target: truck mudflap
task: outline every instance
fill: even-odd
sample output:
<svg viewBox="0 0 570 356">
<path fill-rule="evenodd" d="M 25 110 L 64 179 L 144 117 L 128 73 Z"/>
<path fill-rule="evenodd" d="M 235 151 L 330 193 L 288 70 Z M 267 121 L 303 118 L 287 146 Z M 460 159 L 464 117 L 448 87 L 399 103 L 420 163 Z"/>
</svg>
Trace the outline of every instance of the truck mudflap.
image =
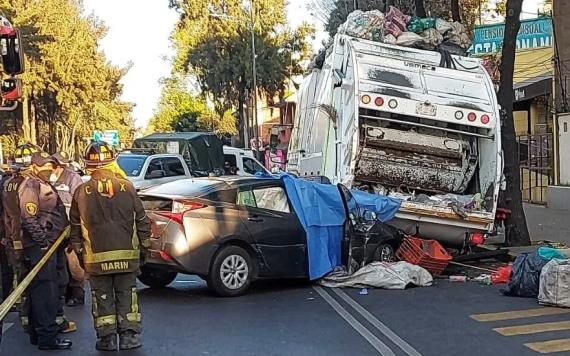
<svg viewBox="0 0 570 356">
<path fill-rule="evenodd" d="M 471 143 L 465 139 L 438 137 L 411 131 L 403 131 L 382 127 L 364 126 L 364 134 L 355 168 L 355 179 L 363 182 L 378 183 L 384 186 L 415 188 L 421 187 L 423 191 L 464 193 L 473 176 L 477 163 L 477 156 L 472 154 L 475 150 Z"/>
</svg>

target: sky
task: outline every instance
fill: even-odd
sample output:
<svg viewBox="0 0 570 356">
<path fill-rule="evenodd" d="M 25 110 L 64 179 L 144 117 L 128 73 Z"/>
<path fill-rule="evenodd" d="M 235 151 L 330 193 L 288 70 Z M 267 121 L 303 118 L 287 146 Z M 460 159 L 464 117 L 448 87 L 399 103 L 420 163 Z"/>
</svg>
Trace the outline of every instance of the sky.
<svg viewBox="0 0 570 356">
<path fill-rule="evenodd" d="M 168 0 L 84 0 L 85 11 L 88 15 L 92 13 L 105 23 L 109 30 L 107 35 L 101 42 L 101 46 L 107 57 L 113 64 L 121 66 L 133 65 L 122 81 L 124 85 L 123 99 L 136 104 L 133 114 L 137 127 L 145 127 L 152 116 L 159 100 L 161 89 L 158 79 L 169 76 L 170 70 L 170 65 L 164 58 L 173 55 L 169 37 L 177 19 L 177 15 L 174 10 L 168 9 Z M 290 26 L 295 27 L 306 21 L 313 23 L 317 26 L 318 34 L 313 44 L 317 47 L 326 36 L 322 29 L 322 25 L 315 20 L 306 8 L 307 0 L 289 0 L 288 15 Z M 524 0 L 523 7 L 523 17 L 527 17 L 531 14 L 536 13 L 537 4 L 543 0 Z"/>
</svg>

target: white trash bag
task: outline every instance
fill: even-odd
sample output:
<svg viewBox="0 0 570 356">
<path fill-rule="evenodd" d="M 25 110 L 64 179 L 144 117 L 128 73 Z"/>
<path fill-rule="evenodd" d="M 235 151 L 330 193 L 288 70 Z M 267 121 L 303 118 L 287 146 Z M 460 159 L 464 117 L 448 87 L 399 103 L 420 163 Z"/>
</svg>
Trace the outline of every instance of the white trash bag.
<svg viewBox="0 0 570 356">
<path fill-rule="evenodd" d="M 570 308 L 570 260 L 553 259 L 543 267 L 540 276 L 539 294 L 538 299 L 540 304 L 561 307 L 566 307 Z"/>
</svg>

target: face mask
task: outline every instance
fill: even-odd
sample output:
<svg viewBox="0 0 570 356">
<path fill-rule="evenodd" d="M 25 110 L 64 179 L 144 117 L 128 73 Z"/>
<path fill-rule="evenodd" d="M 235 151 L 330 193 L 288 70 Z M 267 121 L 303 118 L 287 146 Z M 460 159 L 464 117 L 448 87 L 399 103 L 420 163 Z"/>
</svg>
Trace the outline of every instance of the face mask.
<svg viewBox="0 0 570 356">
<path fill-rule="evenodd" d="M 50 177 L 53 172 L 53 170 L 42 170 L 38 172 L 37 175 L 42 181 L 48 182 L 50 181 Z"/>
</svg>

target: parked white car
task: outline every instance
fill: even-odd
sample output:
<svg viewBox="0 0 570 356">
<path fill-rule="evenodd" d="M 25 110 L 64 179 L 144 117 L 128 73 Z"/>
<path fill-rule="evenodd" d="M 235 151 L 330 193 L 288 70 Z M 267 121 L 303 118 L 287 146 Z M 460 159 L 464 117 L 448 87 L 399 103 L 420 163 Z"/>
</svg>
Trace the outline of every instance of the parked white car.
<svg viewBox="0 0 570 356">
<path fill-rule="evenodd" d="M 228 146 L 224 146 L 223 149 L 225 162 L 231 167 L 237 167 L 237 175 L 242 176 L 249 176 L 254 175 L 258 173 L 270 174 L 268 170 L 255 158 L 252 151 Z"/>
</svg>

